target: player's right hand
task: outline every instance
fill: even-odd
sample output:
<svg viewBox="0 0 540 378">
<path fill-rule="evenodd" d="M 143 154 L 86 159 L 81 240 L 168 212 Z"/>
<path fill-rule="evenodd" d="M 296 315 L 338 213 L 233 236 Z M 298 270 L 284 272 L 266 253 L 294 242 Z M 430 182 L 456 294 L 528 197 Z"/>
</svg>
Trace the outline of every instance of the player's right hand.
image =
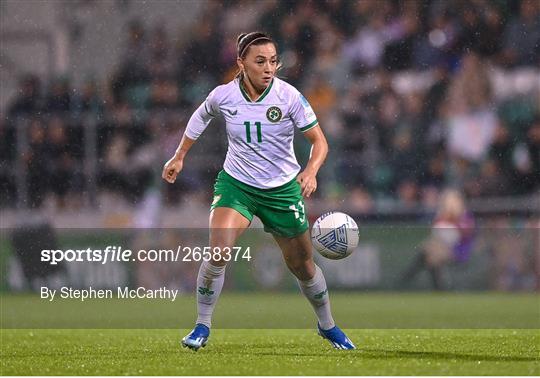
<svg viewBox="0 0 540 378">
<path fill-rule="evenodd" d="M 165 180 L 169 183 L 174 183 L 178 174 L 182 170 L 183 166 L 183 160 L 179 159 L 175 156 L 173 156 L 170 160 L 165 163 L 162 174 L 162 178 Z"/>
</svg>

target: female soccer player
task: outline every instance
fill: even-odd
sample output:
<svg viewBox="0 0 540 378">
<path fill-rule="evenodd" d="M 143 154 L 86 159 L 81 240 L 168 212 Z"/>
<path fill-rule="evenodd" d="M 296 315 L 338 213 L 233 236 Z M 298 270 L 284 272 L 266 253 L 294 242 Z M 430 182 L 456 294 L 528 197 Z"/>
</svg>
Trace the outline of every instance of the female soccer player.
<svg viewBox="0 0 540 378">
<path fill-rule="evenodd" d="M 335 324 L 331 314 L 327 286 L 322 271 L 314 262 L 303 196 L 309 197 L 317 188 L 316 174 L 324 161 L 328 150 L 327 142 L 309 102 L 294 87 L 275 76 L 279 67 L 276 43 L 266 34 L 258 32 L 239 35 L 237 42 L 237 63 L 240 71 L 234 80 L 213 90 L 191 117 L 174 156 L 164 165 L 162 177 L 172 184 L 183 167 L 185 155 L 213 118 L 221 115 L 225 119 L 228 138 L 228 150 L 223 169 L 217 176 L 210 216 L 210 247 L 223 251 L 225 247 L 232 248 L 243 231 L 248 228 L 254 215 L 261 219 L 266 231 L 271 232 L 280 247 L 287 266 L 297 279 L 301 290 L 313 306 L 318 320 L 318 333 L 338 349 L 355 349 L 354 345 Z M 222 253 L 221 258 L 202 262 L 197 279 L 198 316 L 195 327 L 182 341 L 183 346 L 196 350 L 206 345 L 210 332 L 212 313 L 223 286 L 226 262 Z M 293 150 L 294 127 L 298 127 L 312 144 L 312 153 L 305 170 L 301 172 Z"/>
</svg>

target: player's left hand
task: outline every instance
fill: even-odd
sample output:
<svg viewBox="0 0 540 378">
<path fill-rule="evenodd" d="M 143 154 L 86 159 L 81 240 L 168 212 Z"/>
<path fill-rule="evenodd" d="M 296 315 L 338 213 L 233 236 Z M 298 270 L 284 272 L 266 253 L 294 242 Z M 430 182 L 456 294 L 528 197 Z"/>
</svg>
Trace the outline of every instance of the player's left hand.
<svg viewBox="0 0 540 378">
<path fill-rule="evenodd" d="M 297 182 L 299 182 L 301 186 L 302 194 L 303 197 L 309 198 L 312 193 L 316 191 L 317 187 L 317 185 L 316 174 L 306 171 L 302 171 L 297 177 Z"/>
</svg>

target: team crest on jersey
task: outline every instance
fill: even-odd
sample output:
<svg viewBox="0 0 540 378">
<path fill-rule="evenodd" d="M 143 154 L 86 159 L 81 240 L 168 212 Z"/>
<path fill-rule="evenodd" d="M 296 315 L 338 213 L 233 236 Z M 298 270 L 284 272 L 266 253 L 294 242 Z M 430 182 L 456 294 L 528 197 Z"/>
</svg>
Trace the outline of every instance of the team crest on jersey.
<svg viewBox="0 0 540 378">
<path fill-rule="evenodd" d="M 269 107 L 266 113 L 266 116 L 269 121 L 274 123 L 280 121 L 282 117 L 282 112 L 280 108 L 276 106 Z"/>
</svg>

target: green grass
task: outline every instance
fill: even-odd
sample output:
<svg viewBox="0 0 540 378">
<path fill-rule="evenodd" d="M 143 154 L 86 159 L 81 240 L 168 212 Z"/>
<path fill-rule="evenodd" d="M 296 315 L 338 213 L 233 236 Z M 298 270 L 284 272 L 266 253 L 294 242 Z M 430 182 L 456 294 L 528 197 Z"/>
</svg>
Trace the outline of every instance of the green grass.
<svg viewBox="0 0 540 378">
<path fill-rule="evenodd" d="M 215 330 L 207 347 L 196 353 L 179 347 L 178 340 L 187 330 L 77 330 L 2 330 L 1 375 L 536 375 L 540 374 L 539 356 L 540 334 L 538 330 L 349 330 L 349 336 L 357 343 L 358 349 L 354 351 L 337 351 L 310 330 Z"/>
<path fill-rule="evenodd" d="M 355 329 L 408 328 L 457 328 L 461 329 L 482 328 L 486 329 L 503 328 L 511 329 L 524 328 L 540 328 L 540 299 L 537 294 L 503 293 L 390 293 L 331 292 L 330 296 L 334 316 L 342 327 Z M 130 328 L 134 329 L 147 328 L 188 328 L 192 326 L 196 309 L 194 296 L 179 296 L 176 301 L 160 300 L 95 299 L 82 302 L 75 300 L 57 300 L 49 302 L 34 295 L 1 295 L 0 300 L 0 328 Z M 218 302 L 214 318 L 214 325 L 219 328 L 289 328 L 296 329 L 314 327 L 314 315 L 307 301 L 298 293 L 232 293 L 225 291 Z M 240 309 L 242 316 L 237 316 Z"/>
<path fill-rule="evenodd" d="M 334 316 L 358 347 L 356 351 L 337 351 L 315 334 L 315 317 L 307 302 L 298 294 L 269 293 L 233 294 L 225 292 L 217 306 L 210 344 L 198 353 L 179 347 L 179 339 L 188 332 L 195 316 L 195 302 L 192 296 L 179 297 L 175 302 L 156 300 L 94 300 L 83 302 L 65 300 L 49 303 L 31 295 L 0 295 L 0 366 L 2 375 L 540 375 L 540 302 L 537 294 L 465 293 L 331 293 Z"/>
</svg>

